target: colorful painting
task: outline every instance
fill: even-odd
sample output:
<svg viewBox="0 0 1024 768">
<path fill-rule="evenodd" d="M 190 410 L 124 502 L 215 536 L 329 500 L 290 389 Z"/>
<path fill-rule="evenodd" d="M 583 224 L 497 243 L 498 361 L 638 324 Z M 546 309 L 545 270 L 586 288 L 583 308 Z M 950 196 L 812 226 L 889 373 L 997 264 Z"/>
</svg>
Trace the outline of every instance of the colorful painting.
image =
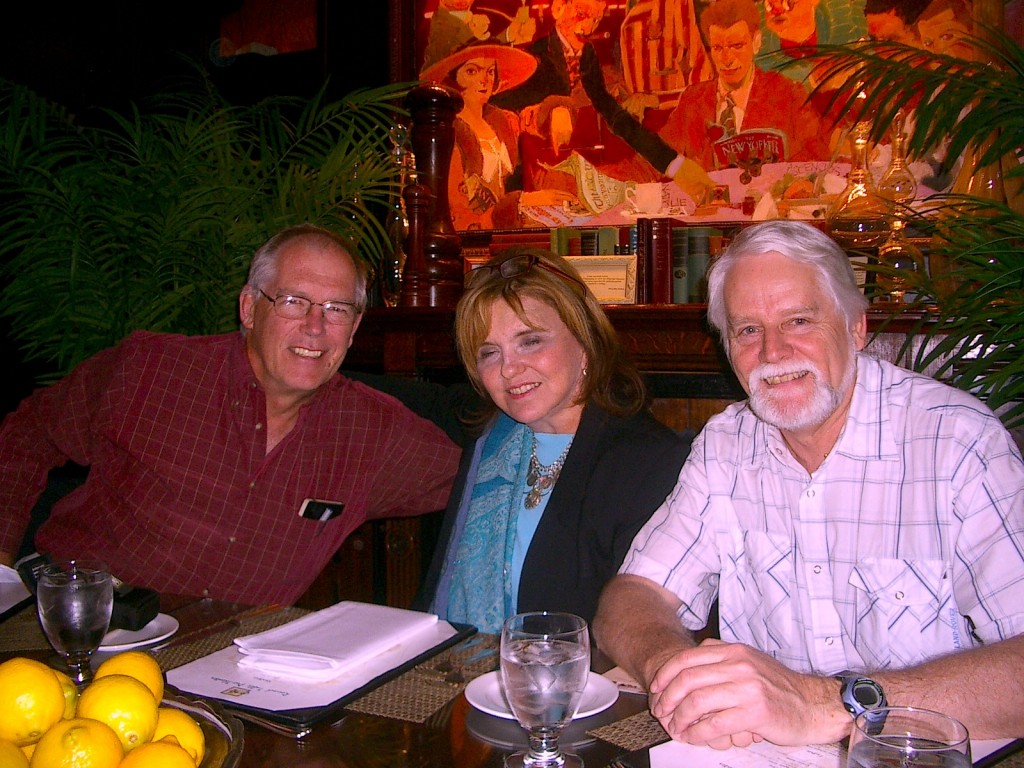
<svg viewBox="0 0 1024 768">
<path fill-rule="evenodd" d="M 590 0 L 417 0 L 417 46 L 420 78 L 446 84 L 460 92 L 465 103 L 456 121 L 456 145 L 449 182 L 449 198 L 457 230 L 619 223 L 638 213 L 630 202 L 637 185 L 659 183 L 676 209 L 690 214 L 728 198 L 738 210 L 742 201 L 780 194 L 780 200 L 812 198 L 824 194 L 826 183 L 842 185 L 834 163 L 849 158 L 844 123 L 823 112 L 829 87 L 803 58 L 808 46 L 849 42 L 869 36 L 954 51 L 970 20 L 970 0 Z"/>
</svg>

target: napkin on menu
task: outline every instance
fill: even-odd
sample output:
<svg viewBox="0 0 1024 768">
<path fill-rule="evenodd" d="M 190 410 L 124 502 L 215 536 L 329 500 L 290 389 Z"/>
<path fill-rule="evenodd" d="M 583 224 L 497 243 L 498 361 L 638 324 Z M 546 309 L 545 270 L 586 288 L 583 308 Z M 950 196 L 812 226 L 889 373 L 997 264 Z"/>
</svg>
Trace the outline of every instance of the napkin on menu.
<svg viewBox="0 0 1024 768">
<path fill-rule="evenodd" d="M 372 604 L 345 601 L 266 632 L 237 638 L 233 641 L 242 655 L 237 666 L 277 676 L 313 681 L 333 680 L 359 664 L 399 644 L 404 640 L 435 625 L 438 620 L 436 615 Z"/>
<path fill-rule="evenodd" d="M 17 570 L 4 565 L 0 565 L 0 613 L 7 611 L 28 598 L 31 594 L 24 584 Z"/>
</svg>

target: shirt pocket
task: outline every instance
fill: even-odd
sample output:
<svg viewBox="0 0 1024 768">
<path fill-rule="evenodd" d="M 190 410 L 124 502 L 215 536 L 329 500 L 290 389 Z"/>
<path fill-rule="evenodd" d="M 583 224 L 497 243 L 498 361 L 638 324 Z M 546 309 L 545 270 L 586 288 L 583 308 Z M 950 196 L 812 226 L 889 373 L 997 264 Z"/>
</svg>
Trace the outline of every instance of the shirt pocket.
<svg viewBox="0 0 1024 768">
<path fill-rule="evenodd" d="M 960 650 L 970 644 L 953 599 L 951 565 L 943 560 L 926 559 L 910 560 L 882 558 L 868 558 L 855 565 L 850 577 L 850 585 L 854 588 L 856 609 L 855 645 L 868 668 L 904 667 L 920 663 L 936 655 Z"/>
<path fill-rule="evenodd" d="M 774 656 L 777 651 L 793 647 L 798 628 L 794 625 L 792 599 L 790 593 L 793 583 L 792 537 L 775 535 L 759 531 L 745 531 L 742 536 L 743 544 L 739 555 L 732 559 L 734 579 L 723 578 L 720 608 L 728 606 L 735 611 L 740 606 L 743 614 L 731 616 L 723 615 L 723 626 L 733 623 L 736 638 L 746 642 L 744 628 L 754 646 Z"/>
</svg>

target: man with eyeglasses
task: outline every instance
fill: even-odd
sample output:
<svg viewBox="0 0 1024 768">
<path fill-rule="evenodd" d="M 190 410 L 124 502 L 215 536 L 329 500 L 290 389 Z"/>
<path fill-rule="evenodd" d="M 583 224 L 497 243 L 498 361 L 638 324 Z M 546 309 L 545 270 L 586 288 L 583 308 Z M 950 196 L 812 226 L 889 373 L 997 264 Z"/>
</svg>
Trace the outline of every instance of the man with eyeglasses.
<svg viewBox="0 0 1024 768">
<path fill-rule="evenodd" d="M 428 512 L 445 507 L 460 452 L 444 433 L 388 396 L 337 374 L 361 319 L 366 299 L 366 270 L 338 237 L 318 227 L 302 225 L 279 232 L 256 252 L 239 303 L 242 332 L 200 338 L 139 332 L 84 362 L 65 379 L 25 400 L 0 429 L 0 563 L 11 564 L 49 470 L 70 461 L 90 467 L 86 483 L 58 502 L 34 538 L 37 551 L 55 558 L 88 557 L 103 560 L 122 581 L 163 592 L 204 596 L 250 604 L 292 604 L 304 593 L 346 537 L 367 519 Z"/>
</svg>

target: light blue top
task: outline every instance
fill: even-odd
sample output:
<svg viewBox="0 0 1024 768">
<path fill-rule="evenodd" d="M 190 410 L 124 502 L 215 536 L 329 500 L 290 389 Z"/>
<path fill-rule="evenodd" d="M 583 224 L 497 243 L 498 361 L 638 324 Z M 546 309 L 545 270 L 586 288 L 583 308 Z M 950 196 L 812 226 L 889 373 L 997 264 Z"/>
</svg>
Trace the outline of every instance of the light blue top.
<svg viewBox="0 0 1024 768">
<path fill-rule="evenodd" d="M 526 554 L 554 488 L 541 497 L 539 504 L 532 509 L 525 509 L 526 494 L 529 490 L 528 485 L 520 499 L 520 508 L 517 516 L 515 536 L 508 577 L 513 607 L 518 606 L 518 589 Z M 550 466 L 562 453 L 573 438 L 574 434 L 533 433 L 537 446 L 537 457 L 540 464 L 545 467 Z"/>
</svg>

